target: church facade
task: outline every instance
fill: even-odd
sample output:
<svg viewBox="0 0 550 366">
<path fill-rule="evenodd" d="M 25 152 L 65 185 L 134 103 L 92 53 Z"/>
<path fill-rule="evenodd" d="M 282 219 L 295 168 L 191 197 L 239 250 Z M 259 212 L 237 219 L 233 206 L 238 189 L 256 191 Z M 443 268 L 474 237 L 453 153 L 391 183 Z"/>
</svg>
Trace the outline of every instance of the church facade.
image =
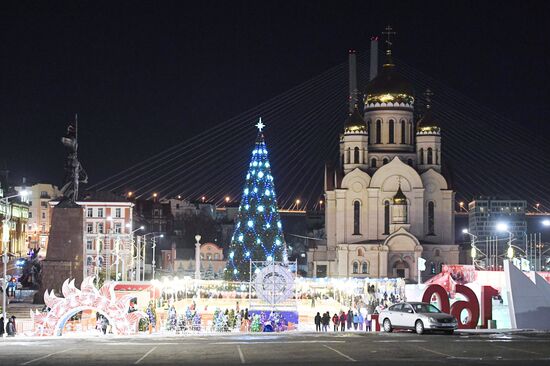
<svg viewBox="0 0 550 366">
<path fill-rule="evenodd" d="M 454 237 L 454 193 L 442 173 L 441 144 L 441 128 L 430 108 L 428 94 L 426 110 L 418 121 L 414 121 L 415 101 L 412 86 L 398 74 L 388 48 L 385 61 L 379 74 L 366 85 L 363 109 L 357 106 L 358 93 L 350 86 L 350 113 L 339 139 L 339 161 L 325 169 L 325 218 L 326 244 L 308 250 L 308 275 L 315 277 L 359 277 L 382 278 L 401 277 L 416 283 L 418 279 L 420 257 L 426 260 L 422 278 L 428 278 L 440 271 L 443 264 L 458 264 L 459 250 Z M 354 67 L 355 61 L 350 61 L 350 67 Z M 353 81 L 354 70 L 349 72 Z"/>
</svg>

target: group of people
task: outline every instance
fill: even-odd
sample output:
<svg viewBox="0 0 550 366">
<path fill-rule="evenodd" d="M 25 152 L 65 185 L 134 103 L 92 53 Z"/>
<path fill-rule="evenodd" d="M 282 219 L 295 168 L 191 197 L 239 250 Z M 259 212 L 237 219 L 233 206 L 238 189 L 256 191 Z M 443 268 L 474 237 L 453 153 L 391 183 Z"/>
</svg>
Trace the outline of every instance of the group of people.
<svg viewBox="0 0 550 366">
<path fill-rule="evenodd" d="M 314 319 L 314 322 L 316 326 L 316 331 L 321 332 L 319 331 L 327 332 L 331 321 L 332 321 L 334 332 L 341 331 L 343 332 L 347 330 L 358 330 L 363 331 L 364 328 L 367 331 L 371 331 L 371 317 L 370 313 L 365 316 L 358 310 L 354 311 L 350 308 L 347 313 L 341 310 L 340 314 L 335 313 L 332 317 L 328 311 L 322 315 L 318 311 Z"/>
<path fill-rule="evenodd" d="M 8 321 L 5 325 L 4 318 L 0 316 L 0 338 L 4 336 L 4 332 L 8 337 L 14 337 L 16 334 L 16 326 L 15 321 L 16 317 L 12 315 L 9 319 L 8 317 Z"/>
</svg>

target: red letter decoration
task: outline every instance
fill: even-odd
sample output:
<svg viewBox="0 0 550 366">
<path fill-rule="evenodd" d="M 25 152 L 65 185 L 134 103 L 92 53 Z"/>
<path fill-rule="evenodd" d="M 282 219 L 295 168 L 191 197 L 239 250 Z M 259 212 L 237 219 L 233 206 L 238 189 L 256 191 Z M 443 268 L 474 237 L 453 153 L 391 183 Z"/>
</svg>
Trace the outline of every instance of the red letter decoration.
<svg viewBox="0 0 550 366">
<path fill-rule="evenodd" d="M 492 300 L 493 296 L 499 295 L 499 291 L 490 286 L 481 286 L 481 293 L 482 301 L 481 306 L 481 310 L 482 328 L 488 328 L 488 320 L 492 320 Z"/>
<path fill-rule="evenodd" d="M 452 305 L 451 309 L 451 313 L 458 321 L 458 329 L 475 329 L 478 323 L 479 317 L 479 305 L 477 297 L 473 291 L 469 288 L 463 285 L 456 284 L 456 292 L 464 295 L 467 299 L 467 301 L 457 301 Z M 465 308 L 468 312 L 468 322 L 465 324 L 463 324 L 460 317 L 461 313 Z"/>
<path fill-rule="evenodd" d="M 439 299 L 439 307 L 442 312 L 449 313 L 450 311 L 450 305 L 448 295 L 446 291 L 442 286 L 435 284 L 428 286 L 425 291 L 423 295 L 422 302 L 430 303 L 433 295 L 436 295 Z"/>
</svg>

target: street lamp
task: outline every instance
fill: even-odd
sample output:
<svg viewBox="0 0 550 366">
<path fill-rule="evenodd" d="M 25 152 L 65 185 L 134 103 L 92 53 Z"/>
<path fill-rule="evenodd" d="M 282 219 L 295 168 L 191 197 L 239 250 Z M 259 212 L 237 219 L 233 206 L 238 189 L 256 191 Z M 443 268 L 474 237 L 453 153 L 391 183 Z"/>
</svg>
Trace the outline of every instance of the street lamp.
<svg viewBox="0 0 550 366">
<path fill-rule="evenodd" d="M 471 239 L 471 250 L 470 254 L 472 259 L 473 264 L 475 265 L 475 261 L 477 256 L 477 251 L 479 251 L 479 250 L 476 246 L 477 236 L 471 233 L 470 233 L 468 229 L 464 228 L 462 231 L 462 233 L 469 235 Z"/>
<path fill-rule="evenodd" d="M 156 243 L 155 239 L 158 238 L 164 238 L 164 234 L 156 235 L 154 235 L 156 233 L 148 233 L 142 236 L 144 241 L 144 242 L 143 269 L 144 267 L 143 276 L 143 280 L 145 280 L 145 255 L 146 241 L 146 237 L 149 235 L 153 235 L 152 240 L 152 279 L 156 278 L 155 277 L 155 266 L 156 268 L 155 253 Z"/>
<path fill-rule="evenodd" d="M 507 232 L 509 235 L 508 242 L 507 255 L 508 259 L 512 259 L 514 256 L 514 250 L 512 246 L 512 240 L 513 234 L 512 232 L 508 230 L 508 225 L 505 223 L 498 223 L 496 229 L 500 232 Z"/>
<path fill-rule="evenodd" d="M 542 221 L 543 226 L 550 227 L 550 220 L 548 219 L 546 219 Z"/>
<path fill-rule="evenodd" d="M 5 207 L 5 211 L 2 226 L 2 245 L 3 253 L 2 257 L 3 267 L 2 290 L 3 290 L 2 313 L 3 318 L 7 320 L 6 316 L 7 300 L 7 266 L 9 261 L 8 254 L 10 238 L 10 228 L 11 210 L 9 207 L 9 199 L 17 197 L 21 197 L 24 198 L 29 195 L 28 191 L 23 189 L 17 194 L 0 198 L 0 203 Z"/>
<path fill-rule="evenodd" d="M 138 255 L 137 263 L 134 262 L 134 257 L 133 253 L 134 249 L 136 246 L 136 240 L 134 240 L 134 233 L 140 230 L 145 230 L 145 228 L 143 225 L 130 232 L 130 238 L 132 247 L 131 248 L 131 263 L 130 268 L 136 272 L 136 276 L 139 272 L 138 269 L 133 267 L 137 264 L 139 267 L 139 252 L 140 254 L 139 241 L 137 244 L 137 257 Z M 128 227 L 131 231 L 131 226 L 129 223 L 125 226 Z"/>
</svg>

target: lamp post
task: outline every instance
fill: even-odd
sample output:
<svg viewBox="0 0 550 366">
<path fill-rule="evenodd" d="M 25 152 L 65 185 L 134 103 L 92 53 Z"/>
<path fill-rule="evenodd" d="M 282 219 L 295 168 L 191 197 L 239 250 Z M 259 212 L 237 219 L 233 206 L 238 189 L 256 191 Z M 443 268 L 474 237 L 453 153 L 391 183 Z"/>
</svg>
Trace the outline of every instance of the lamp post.
<svg viewBox="0 0 550 366">
<path fill-rule="evenodd" d="M 195 280 L 199 280 L 201 279 L 200 266 L 200 251 L 201 243 L 200 245 L 201 235 L 196 234 L 195 237 L 196 242 L 195 245 Z"/>
<path fill-rule="evenodd" d="M 11 210 L 9 206 L 9 199 L 17 197 L 25 197 L 30 193 L 25 190 L 21 190 L 18 194 L 4 197 L 0 198 L 0 202 L 2 206 L 4 206 L 5 211 L 2 226 L 2 246 L 3 252 L 2 256 L 3 268 L 2 289 L 3 293 L 2 308 L 2 315 L 5 320 L 7 320 L 6 316 L 7 304 L 7 266 L 9 261 L 8 254 L 10 238 L 10 228 Z"/>
<path fill-rule="evenodd" d="M 163 238 L 165 234 L 155 235 L 157 233 L 155 232 L 151 233 L 148 233 L 142 236 L 144 241 L 143 259 L 143 279 L 145 282 L 145 255 L 146 241 L 146 237 L 149 235 L 153 235 L 152 239 L 152 265 L 151 263 L 152 269 L 152 279 L 154 279 L 155 275 L 155 269 L 156 263 L 155 258 L 156 238 Z"/>
<path fill-rule="evenodd" d="M 511 260 L 514 256 L 514 250 L 512 246 L 512 240 L 513 234 L 512 232 L 508 230 L 508 225 L 504 223 L 501 223 L 497 224 L 497 230 L 500 232 L 507 232 L 509 235 L 508 239 L 507 258 Z"/>
<path fill-rule="evenodd" d="M 140 245 L 139 236 L 137 236 L 138 240 L 134 240 L 134 233 L 140 230 L 144 230 L 145 228 L 144 226 L 140 226 L 140 227 L 130 232 L 132 247 L 132 252 L 136 246 L 137 243 L 137 247 L 136 251 L 137 259 L 135 264 L 134 262 L 134 256 L 131 252 L 132 262 L 131 267 L 133 271 L 135 268 L 135 280 L 138 280 L 139 269 L 139 265 Z M 130 228 L 131 230 L 131 225 Z M 135 266 L 136 268 L 133 267 Z"/>
<path fill-rule="evenodd" d="M 472 259 L 472 263 L 473 263 L 475 267 L 476 263 L 477 251 L 480 251 L 483 255 L 484 253 L 479 250 L 476 245 L 477 237 L 477 236 L 469 232 L 469 230 L 465 228 L 465 229 L 462 230 L 462 233 L 469 235 L 471 240 L 471 249 L 470 254 Z"/>
<path fill-rule="evenodd" d="M 156 263 L 155 257 L 156 259 L 155 253 L 156 247 L 156 243 L 155 239 L 158 237 L 159 238 L 163 238 L 164 236 L 164 234 L 162 234 L 158 236 L 153 236 L 152 241 L 153 239 L 152 252 L 152 278 L 154 281 L 155 277 Z"/>
</svg>

